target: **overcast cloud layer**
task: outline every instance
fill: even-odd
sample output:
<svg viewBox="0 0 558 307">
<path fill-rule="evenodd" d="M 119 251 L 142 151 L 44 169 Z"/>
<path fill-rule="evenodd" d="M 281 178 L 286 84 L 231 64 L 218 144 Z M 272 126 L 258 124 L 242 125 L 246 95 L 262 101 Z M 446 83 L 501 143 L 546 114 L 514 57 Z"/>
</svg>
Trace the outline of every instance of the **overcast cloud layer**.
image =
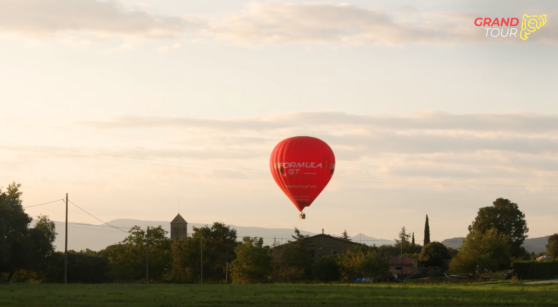
<svg viewBox="0 0 558 307">
<path fill-rule="evenodd" d="M 34 39 L 49 39 L 53 38 L 82 40 L 90 38 L 117 38 L 135 41 L 174 37 L 185 34 L 207 41 L 225 41 L 242 45 L 255 45 L 285 43 L 341 43 L 348 46 L 366 44 L 389 45 L 422 44 L 447 45 L 466 43 L 520 42 L 519 38 L 504 38 L 494 39 L 486 38 L 484 28 L 473 26 L 473 20 L 479 16 L 465 13 L 447 12 L 422 12 L 410 6 L 405 6 L 393 11 L 387 11 L 376 8 L 368 9 L 348 4 L 289 2 L 250 2 L 240 12 L 217 15 L 196 15 L 181 12 L 171 15 L 157 14 L 149 11 L 125 8 L 116 1 L 101 2 L 94 0 L 0 0 L 0 33 Z M 535 35 L 531 35 L 529 41 L 555 42 L 558 32 L 556 24 L 551 20 Z M 516 17 L 520 17 L 524 12 L 517 12 Z"/>
<path fill-rule="evenodd" d="M 502 196 L 518 203 L 527 216 L 531 237 L 555 234 L 558 215 L 558 114 L 554 81 L 558 79 L 556 55 L 556 1 L 463 1 L 424 0 L 411 2 L 354 0 L 349 3 L 221 0 L 197 2 L 175 0 L 111 1 L 77 0 L 0 0 L 0 187 L 15 181 L 23 184 L 24 205 L 40 204 L 70 195 L 70 199 L 103 220 L 129 218 L 166 221 L 175 217 L 180 202 L 180 211 L 190 223 L 226 222 L 234 225 L 302 229 L 316 233 L 340 234 L 345 229 L 352 235 L 360 232 L 376 238 L 393 239 L 404 225 L 421 241 L 425 214 L 429 214 L 433 241 L 464 235 L 478 210 Z M 297 135 L 312 135 L 329 143 L 337 157 L 337 169 L 332 181 L 308 211 L 304 222 L 269 174 L 269 153 L 280 140 Z M 485 30 L 472 24 L 476 17 L 519 17 L 525 14 L 548 14 L 547 23 L 525 42 L 518 38 L 485 38 Z M 63 203 L 25 209 L 35 217 L 41 213 L 61 222 L 65 217 Z M 97 223 L 92 217 L 71 207 L 71 222 Z"/>
<path fill-rule="evenodd" d="M 332 112 L 293 112 L 252 118 L 218 119 L 177 117 L 129 116 L 79 122 L 70 130 L 47 126 L 43 128 L 49 137 L 31 142 L 21 139 L 3 140 L 0 145 L 3 150 L 1 164 L 5 178 L 19 178 L 26 173 L 40 173 L 46 179 L 52 171 L 51 165 L 74 165 L 62 174 L 80 186 L 73 191 L 81 196 L 100 190 L 112 195 L 115 188 L 126 199 L 135 199 L 134 195 L 150 198 L 150 192 L 137 190 L 139 186 L 154 185 L 155 195 L 177 185 L 184 202 L 197 204 L 187 212 L 199 218 L 214 218 L 210 212 L 217 210 L 228 219 L 244 223 L 222 206 L 232 202 L 244 215 L 261 201 L 275 203 L 288 214 L 290 208 L 268 174 L 269 153 L 276 144 L 284 138 L 296 135 L 309 135 L 321 138 L 331 146 L 337 156 L 337 171 L 315 213 L 332 214 L 344 208 L 340 203 L 355 203 L 349 212 L 401 212 L 406 219 L 413 213 L 435 212 L 446 219 L 460 220 L 464 230 L 455 229 L 454 234 L 464 233 L 467 224 L 481 203 L 464 204 L 453 213 L 436 207 L 453 195 L 472 193 L 477 196 L 463 198 L 467 202 L 476 197 L 486 197 L 485 201 L 502 196 L 522 202 L 531 216 L 554 214 L 552 202 L 544 202 L 558 186 L 558 124 L 555 116 L 522 113 L 457 115 L 444 113 L 422 113 L 397 116 L 379 115 L 356 115 Z M 421 199 L 433 193 L 433 205 L 424 199 L 417 206 L 408 206 L 392 198 L 401 193 Z M 65 135 L 66 145 L 53 145 L 52 135 Z M 117 217 L 125 213 L 112 205 L 111 214 Z M 4 127 L 18 127 L 17 122 L 3 120 Z M 138 214 L 149 209 L 149 204 L 138 206 Z M 382 200 L 392 204 L 382 210 L 378 206 Z M 27 186 L 34 187 L 36 179 L 26 179 Z M 366 195 L 374 195 L 369 202 L 361 202 Z M 147 200 L 136 199 L 132 202 L 139 205 Z M 221 193 L 211 194 L 217 186 Z M 464 217 L 453 216 L 459 211 Z"/>
</svg>

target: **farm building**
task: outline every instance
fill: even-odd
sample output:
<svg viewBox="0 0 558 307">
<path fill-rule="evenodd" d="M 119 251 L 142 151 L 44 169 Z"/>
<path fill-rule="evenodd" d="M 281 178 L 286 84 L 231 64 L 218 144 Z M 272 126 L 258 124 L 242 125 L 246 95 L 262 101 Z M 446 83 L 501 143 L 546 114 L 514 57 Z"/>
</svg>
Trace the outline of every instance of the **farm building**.
<svg viewBox="0 0 558 307">
<path fill-rule="evenodd" d="M 398 275 L 405 275 L 412 274 L 418 267 L 418 259 L 410 257 L 390 257 L 385 259 L 387 259 L 389 264 L 389 268 L 392 273 Z"/>
<path fill-rule="evenodd" d="M 361 245 L 357 243 L 347 240 L 322 233 L 317 235 L 304 238 L 303 240 L 307 249 L 314 255 L 315 261 L 325 256 L 330 256 L 346 252 L 350 247 Z M 284 244 L 279 246 L 275 247 L 275 249 L 280 250 Z"/>
</svg>

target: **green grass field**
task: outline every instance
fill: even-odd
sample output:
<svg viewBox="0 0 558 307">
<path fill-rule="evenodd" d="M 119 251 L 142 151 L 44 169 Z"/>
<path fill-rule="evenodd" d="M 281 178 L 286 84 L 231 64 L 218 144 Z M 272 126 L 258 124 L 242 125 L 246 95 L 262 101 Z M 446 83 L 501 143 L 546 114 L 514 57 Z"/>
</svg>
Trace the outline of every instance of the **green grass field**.
<svg viewBox="0 0 558 307">
<path fill-rule="evenodd" d="M 65 285 L 59 284 L 22 284 L 0 285 L 0 306 L 169 306 L 328 306 L 548 306 L 558 306 L 558 285 L 519 285 L 508 283 L 498 284 L 418 284 L 404 285 L 400 284 L 348 285 L 341 284 L 331 285 L 296 285 L 292 284 L 260 285 L 181 285 L 159 284 L 144 285 L 124 284 L 84 285 L 74 284 Z"/>
</svg>

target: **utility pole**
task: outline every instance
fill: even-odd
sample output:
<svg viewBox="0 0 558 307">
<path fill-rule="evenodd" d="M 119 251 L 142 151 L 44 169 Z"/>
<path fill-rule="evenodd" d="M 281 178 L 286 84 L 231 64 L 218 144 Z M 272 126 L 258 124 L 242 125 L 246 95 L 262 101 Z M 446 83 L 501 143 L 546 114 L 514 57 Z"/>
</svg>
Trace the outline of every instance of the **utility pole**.
<svg viewBox="0 0 558 307">
<path fill-rule="evenodd" d="M 226 283 L 228 283 L 228 261 L 226 264 Z"/>
<path fill-rule="evenodd" d="M 403 273 L 403 256 L 402 252 L 403 248 L 402 249 L 403 245 L 403 238 L 401 238 L 401 259 L 400 257 L 401 264 L 400 269 L 401 267 L 401 276 Z"/>
<path fill-rule="evenodd" d="M 149 283 L 149 226 L 147 227 L 146 238 L 146 283 Z"/>
<path fill-rule="evenodd" d="M 66 206 L 65 226 L 65 244 L 64 263 L 64 282 L 66 285 L 67 281 L 67 257 L 68 237 L 68 193 L 66 193 L 66 200 L 65 198 Z"/>
<path fill-rule="evenodd" d="M 201 274 L 200 285 L 203 284 L 203 248 L 202 243 L 203 239 L 203 235 L 200 231 L 200 244 L 201 260 L 200 265 L 201 263 Z"/>
</svg>

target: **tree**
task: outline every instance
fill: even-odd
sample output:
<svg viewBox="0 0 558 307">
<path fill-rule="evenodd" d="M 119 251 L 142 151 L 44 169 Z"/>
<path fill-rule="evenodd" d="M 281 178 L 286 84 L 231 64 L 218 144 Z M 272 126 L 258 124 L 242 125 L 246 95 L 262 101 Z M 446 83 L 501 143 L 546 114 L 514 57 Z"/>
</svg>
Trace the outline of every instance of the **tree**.
<svg viewBox="0 0 558 307">
<path fill-rule="evenodd" d="M 379 275 L 383 276 L 387 273 L 389 269 L 389 265 L 387 261 L 383 258 L 380 253 L 372 250 L 369 250 L 361 261 L 360 264 L 360 269 L 362 276 L 373 277 L 379 276 Z"/>
<path fill-rule="evenodd" d="M 274 274 L 276 281 L 298 281 L 312 278 L 312 266 L 314 259 L 314 251 L 307 245 L 305 240 L 303 240 L 309 236 L 302 235 L 299 230 L 295 227 L 295 235 L 291 237 L 296 241 L 289 241 L 287 244 L 281 245 L 273 249 L 273 254 Z"/>
<path fill-rule="evenodd" d="M 48 262 L 48 257 L 51 257 L 55 251 L 55 247 L 53 244 L 57 235 L 54 222 L 49 219 L 48 216 L 40 215 L 36 224 L 35 227 L 29 230 L 29 234 L 31 241 L 31 251 L 29 269 L 36 271 L 40 271 L 44 269 Z"/>
<path fill-rule="evenodd" d="M 415 240 L 414 231 L 412 234 L 412 239 L 411 246 L 414 250 L 415 244 Z"/>
<path fill-rule="evenodd" d="M 314 263 L 312 270 L 314 277 L 318 280 L 322 282 L 329 282 L 339 280 L 340 274 L 339 266 L 336 261 L 334 257 L 330 256 L 324 256 Z"/>
<path fill-rule="evenodd" d="M 107 247 L 105 252 L 112 269 L 111 275 L 114 279 L 119 280 L 137 281 L 144 280 L 146 276 L 146 231 L 137 226 L 133 226 L 129 231 L 129 235 L 121 243 Z M 150 280 L 162 281 L 169 270 L 172 262 L 171 243 L 165 236 L 167 232 L 160 226 L 154 228 L 150 228 L 147 238 L 149 241 L 149 276 Z"/>
<path fill-rule="evenodd" d="M 201 253 L 201 248 L 203 248 L 203 280 L 218 282 L 225 280 L 227 264 L 233 261 L 236 257 L 234 250 L 238 246 L 236 230 L 222 223 L 216 222 L 211 227 L 207 226 L 198 228 L 194 226 L 192 236 L 173 242 L 172 253 L 174 258 L 170 278 L 175 281 L 186 282 L 193 282 L 201 280 L 201 269 L 200 265 Z"/>
<path fill-rule="evenodd" d="M 517 204 L 507 199 L 499 198 L 493 202 L 493 206 L 485 207 L 479 209 L 477 216 L 473 222 L 468 228 L 470 232 L 477 232 L 481 234 L 486 233 L 490 228 L 495 228 L 499 234 L 506 235 L 508 238 L 508 243 L 511 247 L 511 253 L 513 257 L 522 257 L 524 254 L 524 250 L 521 246 L 527 237 L 527 233 L 529 230 L 526 223 L 525 214 L 520 211 Z"/>
<path fill-rule="evenodd" d="M 32 246 L 31 237 L 30 239 L 28 227 L 32 219 L 23 211 L 21 198 L 20 184 L 12 183 L 7 187 L 4 193 L 0 188 L 0 280 L 2 272 L 8 272 L 8 283 L 17 270 L 27 268 L 30 262 L 30 257 Z"/>
<path fill-rule="evenodd" d="M 470 232 L 467 236 L 462 246 L 457 254 L 450 263 L 449 271 L 461 273 L 477 274 L 483 270 L 491 270 L 493 271 L 509 267 L 511 259 L 510 247 L 508 243 L 509 237 L 504 234 L 499 234 L 495 227 L 483 233 L 474 232 Z"/>
<path fill-rule="evenodd" d="M 550 257 L 554 258 L 558 258 L 558 233 L 551 235 L 548 239 L 548 243 L 546 246 L 547 252 Z"/>
<path fill-rule="evenodd" d="M 8 272 L 8 283 L 16 272 L 23 269 L 30 271 L 36 271 L 43 270 L 47 263 L 47 257 L 51 256 L 54 252 L 54 248 L 53 243 L 56 237 L 55 226 L 53 222 L 49 220 L 47 216 L 39 216 L 39 219 L 34 228 L 28 228 L 32 218 L 24 212 L 22 205 L 21 197 L 20 184 L 12 183 L 7 187 L 4 193 L 0 188 L 0 280 L 3 272 Z"/>
<path fill-rule="evenodd" d="M 431 242 L 424 246 L 419 256 L 419 260 L 423 265 L 428 266 L 439 266 L 439 267 L 443 266 L 444 260 L 451 258 L 448 250 L 446 246 L 441 243 L 437 242 Z"/>
<path fill-rule="evenodd" d="M 294 231 L 295 233 L 296 234 L 292 236 L 293 239 L 298 240 L 299 240 L 309 237 L 308 235 L 302 235 L 300 231 L 296 226 Z"/>
<path fill-rule="evenodd" d="M 430 244 L 430 234 L 429 219 L 427 214 L 426 217 L 426 218 L 424 230 L 424 239 L 423 246 L 426 246 L 429 242 Z"/>
<path fill-rule="evenodd" d="M 396 243 L 402 250 L 406 252 L 407 251 L 410 244 L 409 242 L 411 235 L 410 233 L 406 233 L 406 228 L 404 227 L 403 226 L 398 236 L 399 238 L 400 239 L 395 239 Z"/>
<path fill-rule="evenodd" d="M 345 253 L 337 255 L 337 259 L 339 266 L 342 281 L 350 281 L 354 280 L 359 277 L 362 277 L 361 268 L 361 262 L 364 258 L 367 253 L 369 249 L 367 246 L 359 246 L 351 246 Z"/>
<path fill-rule="evenodd" d="M 372 248 L 363 245 L 361 246 L 354 246 L 350 248 L 344 253 L 337 256 L 340 271 L 342 280 L 347 281 L 353 280 L 359 277 L 373 277 L 387 273 L 389 266 L 379 252 Z"/>
<path fill-rule="evenodd" d="M 351 241 L 351 240 L 346 230 L 344 230 L 343 234 L 342 232 L 342 237 L 344 240 Z"/>
<path fill-rule="evenodd" d="M 79 251 L 68 250 L 68 282 L 73 283 L 103 283 L 112 281 L 109 268 L 109 262 L 104 249 L 98 252 L 87 249 Z M 64 252 L 55 252 L 48 258 L 46 267 L 40 272 L 41 282 L 59 283 L 63 280 L 64 266 Z"/>
<path fill-rule="evenodd" d="M 257 238 L 243 237 L 243 243 L 235 247 L 236 258 L 231 265 L 231 275 L 233 283 L 237 284 L 258 283 L 263 283 L 270 280 L 272 272 L 272 256 L 271 258 L 269 247 L 263 245 L 263 238 Z"/>
</svg>

